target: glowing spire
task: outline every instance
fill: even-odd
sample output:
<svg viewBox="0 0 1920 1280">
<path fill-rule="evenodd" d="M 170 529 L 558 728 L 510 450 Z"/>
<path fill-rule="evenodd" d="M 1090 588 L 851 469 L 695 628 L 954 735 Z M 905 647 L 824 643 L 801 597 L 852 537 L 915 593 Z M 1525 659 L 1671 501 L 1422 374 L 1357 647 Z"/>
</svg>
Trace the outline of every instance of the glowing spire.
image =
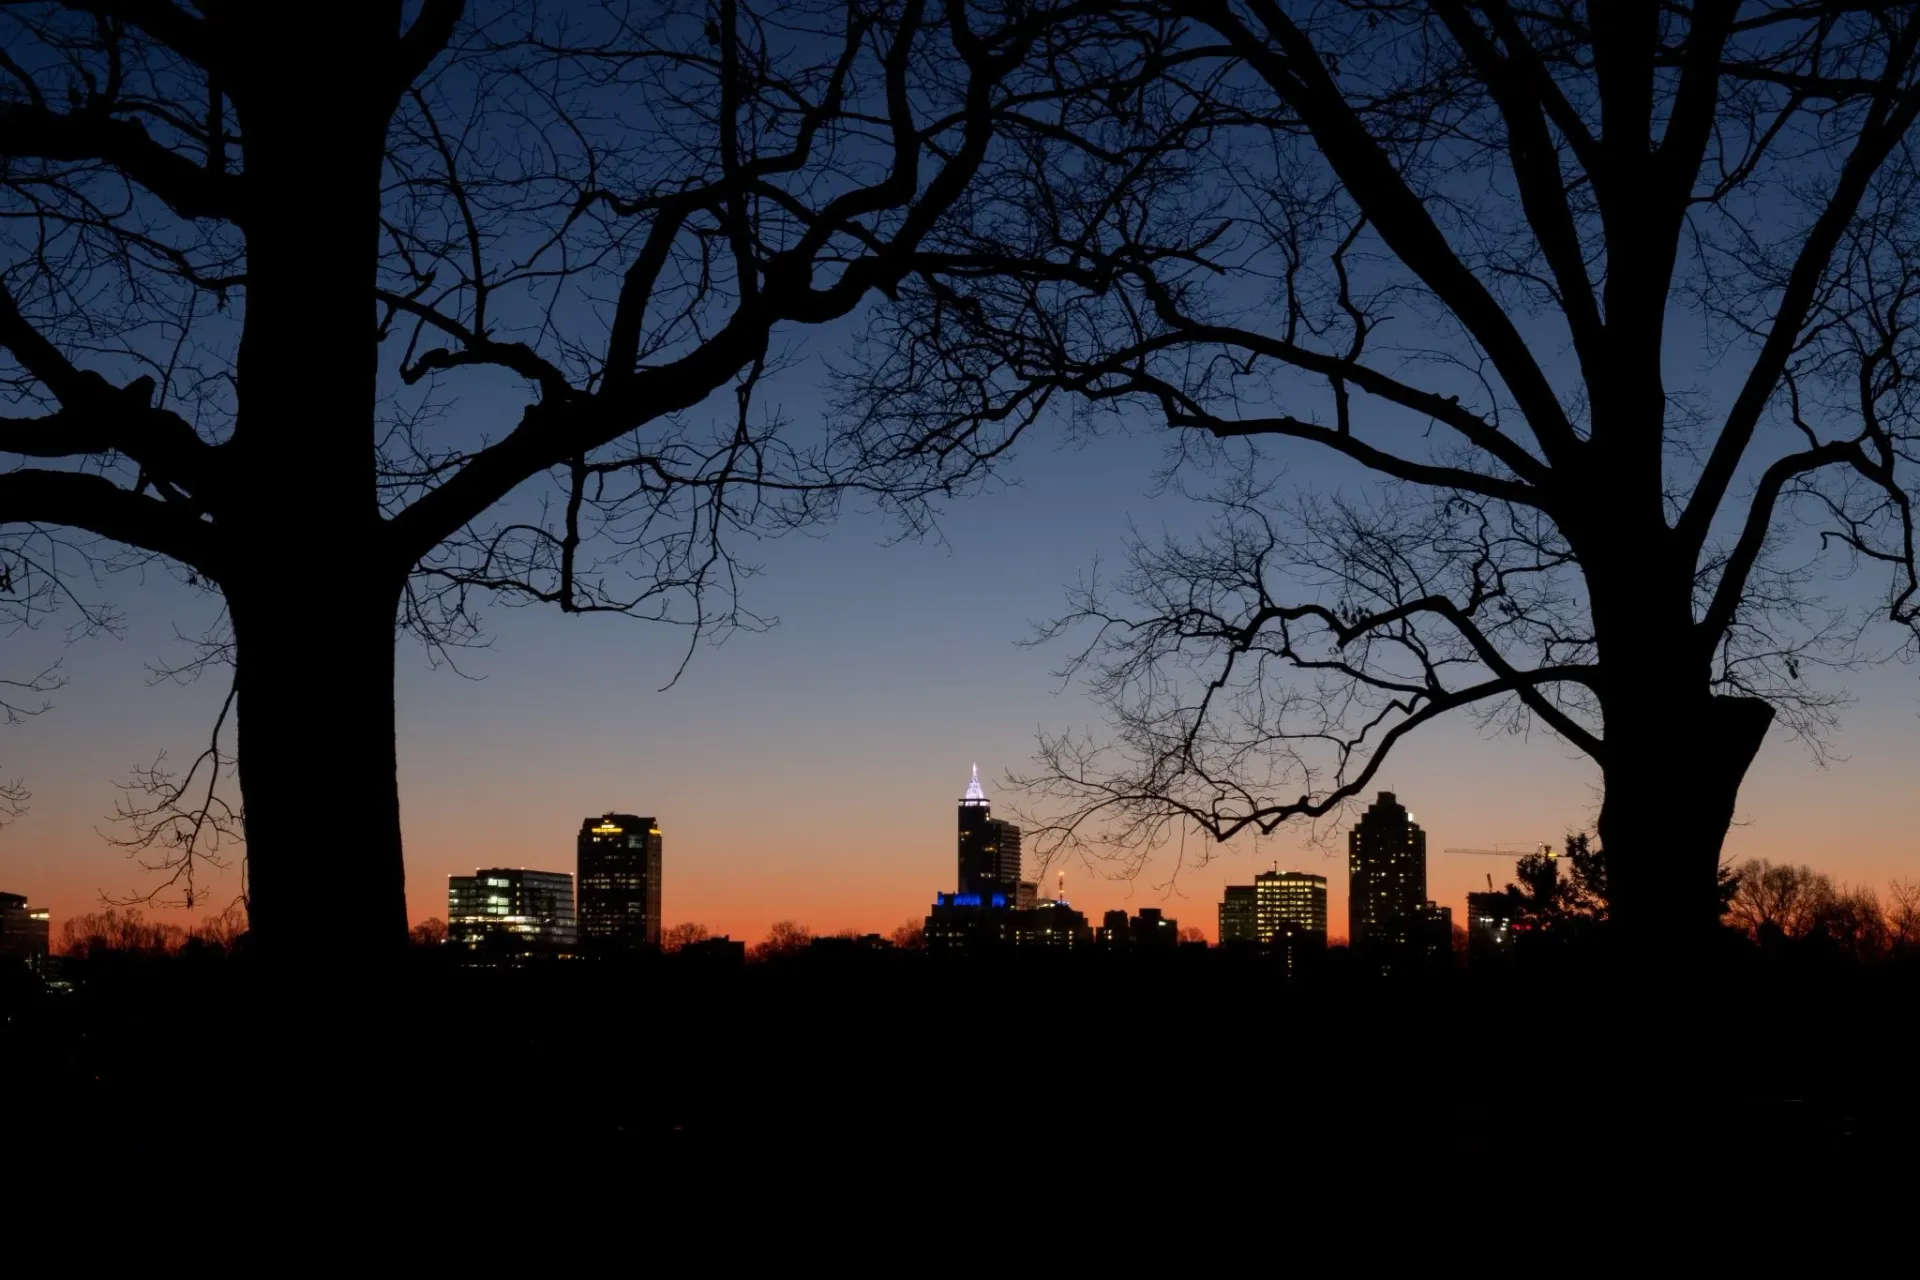
<svg viewBox="0 0 1920 1280">
<path fill-rule="evenodd" d="M 986 799 L 980 780 L 977 763 L 972 766 L 972 776 L 963 799 L 969 802 L 977 802 L 984 803 Z"/>
</svg>

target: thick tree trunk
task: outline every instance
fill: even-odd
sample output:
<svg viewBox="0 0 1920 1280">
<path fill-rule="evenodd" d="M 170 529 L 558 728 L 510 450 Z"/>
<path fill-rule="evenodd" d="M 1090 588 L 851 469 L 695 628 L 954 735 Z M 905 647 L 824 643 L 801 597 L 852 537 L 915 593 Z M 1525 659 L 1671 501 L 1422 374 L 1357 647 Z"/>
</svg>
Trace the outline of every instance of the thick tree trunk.
<svg viewBox="0 0 1920 1280">
<path fill-rule="evenodd" d="M 1628 713 L 1609 712 L 1606 729 L 1608 758 L 1603 765 L 1604 797 L 1597 830 L 1607 858 L 1611 918 L 1616 930 L 1635 952 L 1661 957 L 1698 949 L 1710 942 L 1719 921 L 1717 869 L 1741 784 L 1773 719 L 1770 705 L 1756 699 L 1710 697 L 1690 703 L 1646 701 Z"/>
<path fill-rule="evenodd" d="M 282 965 L 322 958 L 328 964 L 395 954 L 404 946 L 408 924 L 398 798 L 394 689 L 395 618 L 399 581 L 352 581 L 339 593 L 312 599 L 270 579 L 257 588 L 229 590 L 228 601 L 235 629 L 239 768 L 248 846 L 248 903 L 252 937 L 262 956 Z"/>
<path fill-rule="evenodd" d="M 1643 449 L 1603 460 L 1615 472 L 1605 491 L 1650 499 L 1638 510 L 1624 503 L 1595 514 L 1580 537 L 1603 683 L 1599 691 L 1605 743 L 1600 759 L 1604 793 L 1597 833 L 1606 856 L 1611 931 L 1626 950 L 1654 967 L 1704 950 L 1716 936 L 1719 914 L 1717 869 L 1742 782 L 1772 722 L 1772 708 L 1762 700 L 1713 694 L 1713 642 L 1700 634 L 1694 606 L 1696 575 L 1693 556 L 1668 528 L 1659 508 L 1659 432 L 1646 432 Z"/>
<path fill-rule="evenodd" d="M 234 438 L 222 448 L 237 485 L 218 515 L 240 550 L 222 577 L 237 641 L 240 777 L 246 813 L 250 922 L 256 948 L 283 961 L 324 953 L 330 965 L 399 951 L 407 934 L 393 721 L 395 616 L 408 565 L 396 562 L 380 511 L 376 451 L 377 332 L 374 299 L 380 248 L 380 189 L 385 135 L 398 90 L 377 84 L 400 22 L 397 3 L 336 7 L 299 24 L 300 39 L 287 42 L 274 5 L 235 9 L 228 37 L 274 54 L 244 61 L 230 89 L 239 119 L 247 190 L 244 324 L 236 362 L 238 411 Z"/>
</svg>

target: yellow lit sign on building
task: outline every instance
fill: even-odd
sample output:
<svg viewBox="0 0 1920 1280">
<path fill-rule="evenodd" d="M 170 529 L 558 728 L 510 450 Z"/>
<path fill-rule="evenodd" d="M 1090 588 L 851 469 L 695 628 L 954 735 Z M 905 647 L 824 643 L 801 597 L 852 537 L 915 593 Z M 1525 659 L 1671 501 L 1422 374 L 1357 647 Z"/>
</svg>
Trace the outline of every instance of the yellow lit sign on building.
<svg viewBox="0 0 1920 1280">
<path fill-rule="evenodd" d="M 598 834 L 616 834 L 624 832 L 624 828 L 614 824 L 608 823 L 604 823 L 592 829 L 593 833 Z"/>
</svg>

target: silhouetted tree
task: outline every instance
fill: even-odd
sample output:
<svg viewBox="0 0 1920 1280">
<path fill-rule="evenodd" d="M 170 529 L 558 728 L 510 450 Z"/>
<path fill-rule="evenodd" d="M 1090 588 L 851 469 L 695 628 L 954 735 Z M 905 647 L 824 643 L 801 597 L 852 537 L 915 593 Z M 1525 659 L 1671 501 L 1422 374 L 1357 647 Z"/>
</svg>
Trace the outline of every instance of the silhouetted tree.
<svg viewBox="0 0 1920 1280">
<path fill-rule="evenodd" d="M 1911 924 L 1897 912 L 1891 918 L 1871 887 L 1838 885 L 1829 876 L 1804 865 L 1774 864 L 1765 860 L 1750 860 L 1739 868 L 1739 884 L 1730 908 L 1734 923 L 1762 944 L 1783 939 L 1812 944 L 1863 962 L 1876 960 L 1888 953 Z"/>
<path fill-rule="evenodd" d="M 63 683 L 55 667 L 27 679 L 0 678 L 0 724 L 11 726 L 50 709 L 49 695 Z M 29 586 L 38 585 L 38 597 L 29 593 L 24 598 L 3 555 L 10 548 L 0 540 L 0 626 L 11 632 L 33 627 L 47 607 L 46 596 L 54 590 L 53 583 L 30 579 Z M 23 815 L 31 794 L 23 779 L 0 777 L 0 826 Z"/>
<path fill-rule="evenodd" d="M 60 951 L 74 960 L 101 960 L 111 956 L 145 959 L 161 958 L 176 953 L 187 940 L 187 931 L 176 925 L 148 920 L 139 909 L 110 907 L 105 910 L 69 918 L 62 923 Z"/>
<path fill-rule="evenodd" d="M 206 946 L 230 954 L 238 949 L 247 932 L 248 926 L 244 908 L 236 902 L 223 912 L 203 918 L 191 931 L 191 936 Z"/>
<path fill-rule="evenodd" d="M 1757 939 L 1770 931 L 1793 939 L 1810 934 L 1837 894 L 1830 878 L 1805 865 L 1775 864 L 1761 858 L 1743 863 L 1739 869 L 1739 886 L 1731 905 L 1731 917 L 1738 926 Z"/>
<path fill-rule="evenodd" d="M 783 920 L 774 922 L 765 938 L 750 949 L 749 958 L 756 961 L 765 961 L 787 957 L 798 954 L 810 947 L 814 936 L 810 929 L 791 920 Z"/>
<path fill-rule="evenodd" d="M 392 706 L 396 624 L 423 638 L 437 658 L 472 637 L 479 594 L 661 619 L 704 633 L 758 622 L 736 604 L 729 534 L 775 532 L 824 516 L 849 488 L 906 514 L 952 481 L 842 462 L 787 438 L 753 399 L 789 328 L 833 322 L 897 287 L 923 248 L 1024 162 L 1027 145 L 1134 79 L 1129 60 L 1075 34 L 1111 24 L 1096 10 L 1069 5 L 714 1 L 564 5 L 387 0 L 311 8 L 144 0 L 45 0 L 0 11 L 0 195 L 9 229 L 0 274 L 0 374 L 16 412 L 1 423 L 0 518 L 0 608 L 67 597 L 91 626 L 108 615 L 79 596 L 89 574 L 159 560 L 225 605 L 202 659 L 233 670 L 231 758 L 237 758 L 254 938 L 270 952 L 324 935 L 333 954 L 396 950 L 407 937 Z M 502 428 L 444 420 L 448 393 L 511 406 Z M 325 861 L 355 885 L 344 898 L 310 892 L 309 870 Z M 545 476 L 555 498 L 490 515 L 514 491 Z M 170 827 L 188 781 L 159 779 L 157 819 Z M 171 846 L 166 871 L 199 852 L 191 840 Z M 724 391 L 725 413 L 686 416 Z"/>
<path fill-rule="evenodd" d="M 1204 929 L 1196 926 L 1181 926 L 1178 931 L 1177 942 L 1182 943 L 1195 943 L 1203 945 L 1208 945 L 1208 937 Z"/>
<path fill-rule="evenodd" d="M 1538 852 L 1517 859 L 1514 883 L 1509 883 L 1505 890 L 1516 920 L 1525 922 L 1536 932 L 1584 933 L 1588 927 L 1605 922 L 1609 915 L 1607 860 L 1603 848 L 1586 832 L 1568 834 L 1561 857 L 1555 859 Z M 1715 872 L 1720 911 L 1716 919 L 1725 916 L 1740 879 L 1734 868 L 1723 864 Z"/>
<path fill-rule="evenodd" d="M 411 928 L 409 936 L 412 944 L 421 947 L 436 947 L 445 943 L 448 936 L 448 927 L 446 921 L 438 917 L 430 917 Z"/>
<path fill-rule="evenodd" d="M 31 798 L 31 793 L 26 787 L 23 779 L 8 779 L 0 782 L 0 825 L 25 813 L 27 803 Z"/>
<path fill-rule="evenodd" d="M 895 948 L 903 950 L 924 950 L 926 945 L 924 921 L 920 919 L 910 919 L 897 926 L 889 936 L 889 940 Z"/>
<path fill-rule="evenodd" d="M 1561 877 L 1559 860 L 1540 851 L 1516 859 L 1515 883 L 1510 883 L 1505 890 L 1521 916 L 1558 921 L 1571 913 L 1570 883 Z"/>
<path fill-rule="evenodd" d="M 1606 919 L 1608 911 L 1608 893 L 1605 858 L 1601 846 L 1593 842 L 1588 832 L 1572 833 L 1566 837 L 1564 851 L 1568 864 L 1568 897 L 1570 909 L 1578 914 L 1597 921 Z"/>
<path fill-rule="evenodd" d="M 1890 947 L 1889 930 L 1878 895 L 1868 886 L 1842 886 L 1817 911 L 1813 926 L 1814 933 L 1843 954 L 1858 962 L 1871 962 L 1884 956 Z"/>
<path fill-rule="evenodd" d="M 660 949 L 665 953 L 675 953 L 690 944 L 707 940 L 711 935 L 709 929 L 703 924 L 689 922 L 674 925 L 662 930 Z"/>
<path fill-rule="evenodd" d="M 1904 879 L 1889 881 L 1889 903 L 1886 915 L 1889 947 L 1897 951 L 1920 949 L 1920 881 Z"/>
<path fill-rule="evenodd" d="M 1745 773 L 1776 722 L 1817 748 L 1836 701 L 1806 678 L 1815 666 L 1854 662 L 1861 618 L 1821 600 L 1815 577 L 1860 566 L 1885 573 L 1878 613 L 1909 644 L 1920 617 L 1913 534 L 1915 299 L 1920 282 L 1912 128 L 1920 112 L 1920 7 L 1846 3 L 1452 0 L 1400 3 L 1173 0 L 1150 8 L 1184 33 L 1163 77 L 1087 126 L 1100 162 L 1035 163 L 1033 196 L 997 215 L 966 253 L 926 254 L 904 310 L 880 314 L 853 431 L 878 455 L 999 457 L 1058 401 L 1089 436 L 1133 413 L 1172 429 L 1174 457 L 1231 462 L 1207 535 L 1137 541 L 1113 597 L 1096 575 L 1051 633 L 1083 625 L 1092 634 L 1071 664 L 1109 709 L 1113 738 L 1046 737 L 1033 787 L 1056 808 L 1038 847 L 1094 841 L 1133 866 L 1182 824 L 1224 840 L 1294 819 L 1333 819 L 1371 788 L 1393 745 L 1432 720 L 1457 713 L 1514 733 L 1544 730 L 1586 753 L 1601 773 L 1610 917 L 1664 953 L 1712 934 L 1721 847 Z M 1379 481 L 1379 493 L 1283 496 L 1258 446 L 1283 459 L 1306 449 Z"/>
</svg>

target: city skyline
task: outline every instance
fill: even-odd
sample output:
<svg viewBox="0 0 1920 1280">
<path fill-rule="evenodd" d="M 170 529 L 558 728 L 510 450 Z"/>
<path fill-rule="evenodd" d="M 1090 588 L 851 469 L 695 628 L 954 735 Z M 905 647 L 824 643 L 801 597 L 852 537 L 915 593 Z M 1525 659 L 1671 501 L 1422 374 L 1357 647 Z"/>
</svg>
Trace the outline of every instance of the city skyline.
<svg viewBox="0 0 1920 1280">
<path fill-rule="evenodd" d="M 1101 878 L 1094 869 L 1076 862 L 1066 868 L 1071 900 L 1093 921 L 1118 908 L 1132 914 L 1144 908 L 1159 908 L 1219 943 L 1218 908 L 1227 886 L 1278 870 L 1324 877 L 1330 938 L 1348 938 L 1349 881 L 1347 873 L 1349 825 L 1317 847 L 1295 846 L 1291 860 L 1277 851 L 1278 841 L 1265 841 L 1264 866 L 1228 852 L 1218 853 L 1209 864 L 1185 868 L 1173 894 L 1164 896 L 1146 877 L 1132 883 Z M 925 892 L 900 897 L 891 905 L 866 899 L 861 906 L 835 910 L 842 886 L 828 884 L 823 894 L 800 893 L 786 899 L 761 894 L 748 904 L 737 901 L 748 896 L 716 894 L 711 879 L 726 877 L 726 867 L 710 858 L 705 864 L 676 865 L 665 890 L 659 924 L 702 923 L 715 933 L 750 939 L 762 936 L 775 921 L 791 919 L 821 934 L 837 932 L 882 933 L 925 912 Z M 1449 856 L 1443 850 L 1455 836 L 1428 832 L 1427 897 L 1452 910 L 1455 923 L 1468 926 L 1467 894 L 1484 890 L 1489 873 L 1500 888 L 1511 879 L 1512 867 L 1482 858 Z M 454 871 L 430 888 L 409 877 L 410 920 L 448 919 L 447 879 L 478 874 L 474 867 L 566 873 L 578 850 L 563 854 L 548 848 L 493 858 L 490 863 L 467 862 L 466 871 Z M 944 885 L 955 873 L 950 785 L 933 808 L 947 820 L 921 821 L 920 826 L 945 826 L 944 849 L 916 851 L 900 865 L 941 866 L 934 882 Z M 1831 871 L 1834 860 L 1812 853 L 1742 850 L 1737 826 L 1729 839 L 1729 862 L 1751 856 L 1814 862 Z M 61 919 L 100 908 L 98 900 L 69 911 L 53 905 L 53 934 L 57 939 Z M 680 903 L 678 880 L 689 873 L 693 882 L 689 896 L 693 903 L 722 904 L 717 911 Z M 979 774 L 980 791 L 970 784 L 966 794 L 988 807 L 995 797 Z M 1401 803 L 1414 814 L 1435 812 L 1426 801 L 1402 795 Z M 207 912 L 151 912 L 155 917 L 185 923 Z M 1043 888 L 1050 895 L 1062 868 L 1057 861 L 1046 870 Z M 1889 862 L 1888 877 L 1906 874 L 1910 859 Z M 1356 816 L 1377 801 L 1378 792 L 1359 798 Z M 1536 848 L 1507 841 L 1516 860 Z M 573 836 L 601 818 L 570 821 Z M 1039 868 L 1027 866 L 1020 873 L 1027 880 L 1041 877 Z M 680 850 L 680 857 L 700 858 L 697 851 Z M 1018 826 L 996 817 L 995 827 Z M 1885 881 L 1857 881 L 1880 889 Z M 37 906 L 46 895 L 29 891 Z"/>
<path fill-rule="evenodd" d="M 261 1191 L 391 1169 L 424 1187 L 516 1155 L 593 1193 L 781 1196 L 766 1158 L 832 1169 L 843 1156 L 930 1206 L 984 1184 L 971 1149 L 1033 1075 L 1039 1142 L 1100 1178 L 1120 1124 L 1135 1151 L 1235 1169 L 1270 1128 L 1288 1145 L 1274 1189 L 1405 1185 L 1450 1156 L 1476 1189 L 1644 1185 L 1652 1174 L 1779 1189 L 1900 1186 L 1920 1134 L 1908 1041 L 1920 1002 L 1920 300 L 1920 0 L 1643 4 L 885 4 L 419 0 L 371 6 L 40 0 L 0 6 L 0 394 L 0 1084 L 16 1158 L 112 1210 L 139 1186 L 101 1171 L 123 1136 L 170 1122 Z"/>
<path fill-rule="evenodd" d="M 799 919 L 820 931 L 888 929 L 923 910 L 928 889 L 951 879 L 954 775 L 977 757 L 989 792 L 1011 803 L 1004 775 L 1030 766 L 1036 732 L 1097 726 L 1101 710 L 1055 676 L 1066 651 L 1055 645 L 1023 646 L 1034 621 L 1061 613 L 1064 590 L 1135 524 L 1168 528 L 1191 513 L 1145 496 L 1163 450 L 1147 435 L 1110 445 L 1095 468 L 1073 449 L 1034 450 L 1022 468 L 1025 484 L 955 506 L 941 527 L 945 542 L 884 545 L 890 524 L 852 515 L 828 537 L 768 543 L 748 598 L 779 626 L 696 651 L 676 684 L 685 638 L 672 628 L 519 609 L 489 614 L 492 647 L 457 655 L 465 676 L 433 669 L 417 646 L 400 649 L 398 735 L 409 920 L 442 914 L 445 878 L 484 865 L 571 865 L 551 833 L 616 803 L 674 810 L 676 864 L 665 919 L 758 938 L 775 919 Z M 35 794 L 25 817 L 0 829 L 0 885 L 50 907 L 58 921 L 153 888 L 122 849 L 108 843 L 117 782 L 166 751 L 170 764 L 192 758 L 225 693 L 221 680 L 154 683 L 145 664 L 177 661 L 215 616 L 216 602 L 166 579 L 125 590 L 126 636 L 67 645 L 51 627 L 10 638 L 12 662 L 38 669 L 60 661 L 68 681 L 50 713 L 0 731 L 0 778 L 21 777 Z M 1745 782 L 1724 857 L 1816 862 L 1840 879 L 1877 886 L 1920 869 L 1920 798 L 1910 780 L 1920 763 L 1920 694 L 1913 665 L 1890 663 L 1851 673 L 1809 672 L 1814 687 L 1851 693 L 1823 767 L 1777 725 Z M 1442 720 L 1401 742 L 1370 788 L 1412 796 L 1432 846 L 1530 846 L 1594 824 L 1599 772 L 1555 739 L 1479 732 L 1466 719 Z M 1157 905 L 1212 932 L 1219 891 L 1276 861 L 1329 876 L 1331 919 L 1346 919 L 1344 833 L 1328 829 L 1317 847 L 1290 821 L 1271 840 L 1230 842 L 1210 866 L 1180 870 L 1174 897 L 1161 898 L 1180 846 L 1165 850 L 1130 887 L 1069 862 L 1072 895 L 1094 918 L 1110 907 Z M 1430 894 L 1457 907 L 1484 882 L 1487 859 L 1430 856 Z M 181 923 L 233 900 L 239 876 L 234 868 L 208 877 L 205 907 L 159 914 Z M 1330 490 L 1355 479 L 1358 469 L 1306 458 L 1291 477 Z M 609 715 L 609 691 L 634 714 Z M 802 383 L 793 404 L 819 403 Z"/>
<path fill-rule="evenodd" d="M 1066 653 L 1059 645 L 1023 646 L 1035 620 L 1060 615 L 1065 589 L 1136 525 L 1177 528 L 1192 512 L 1147 496 L 1162 444 L 1148 433 L 1110 444 L 1095 467 L 1072 448 L 1033 449 L 1021 467 L 1024 484 L 955 506 L 936 541 L 883 546 L 892 525 L 853 514 L 827 537 L 767 543 L 747 598 L 778 627 L 699 649 L 669 689 L 686 651 L 677 629 L 526 609 L 488 614 L 492 647 L 457 655 L 465 680 L 405 644 L 399 652 L 399 752 L 409 920 L 440 914 L 446 876 L 484 865 L 571 865 L 550 834 L 614 803 L 676 809 L 676 871 L 665 924 L 694 920 L 735 936 L 760 936 L 775 919 L 798 918 L 821 930 L 890 928 L 923 908 L 927 889 L 950 879 L 954 773 L 977 758 L 988 790 L 1008 803 L 1005 774 L 1030 766 L 1036 732 L 1097 726 L 1101 710 L 1055 674 Z M 35 794 L 25 817 L 0 828 L 0 883 L 67 918 L 154 887 L 109 836 L 117 783 L 134 767 L 191 759 L 224 695 L 223 681 L 154 682 L 145 664 L 178 662 L 217 613 L 217 602 L 162 577 L 121 591 L 126 635 L 68 645 L 53 627 L 10 637 L 10 660 L 25 669 L 60 664 L 68 680 L 49 713 L 0 730 L 0 778 L 21 777 Z M 1877 886 L 1920 867 L 1920 799 L 1909 782 L 1920 762 L 1920 691 L 1912 664 L 1890 663 L 1851 673 L 1808 672 L 1814 688 L 1851 693 L 1822 768 L 1782 725 L 1774 728 L 1742 790 L 1725 857 L 1817 862 L 1840 879 Z M 1599 772 L 1555 739 L 1479 732 L 1465 719 L 1443 719 L 1402 741 L 1370 788 L 1413 796 L 1434 848 L 1558 842 L 1567 829 L 1594 825 Z M 1289 821 L 1268 841 L 1232 841 L 1210 867 L 1182 869 L 1175 897 L 1160 899 L 1179 847 L 1164 851 L 1131 887 L 1069 863 L 1075 898 L 1090 912 L 1156 903 L 1212 931 L 1219 890 L 1277 861 L 1330 876 L 1330 917 L 1346 919 L 1343 833 L 1327 829 L 1324 848 L 1302 842 L 1308 829 Z M 1455 905 L 1484 884 L 1485 860 L 1431 856 L 1431 893 Z M 1330 491 L 1358 479 L 1358 468 L 1302 458 L 1291 479 Z M 208 877 L 206 906 L 165 915 L 180 922 L 225 905 L 238 891 L 237 868 Z M 797 378 L 791 404 L 819 405 L 819 387 Z"/>
</svg>

